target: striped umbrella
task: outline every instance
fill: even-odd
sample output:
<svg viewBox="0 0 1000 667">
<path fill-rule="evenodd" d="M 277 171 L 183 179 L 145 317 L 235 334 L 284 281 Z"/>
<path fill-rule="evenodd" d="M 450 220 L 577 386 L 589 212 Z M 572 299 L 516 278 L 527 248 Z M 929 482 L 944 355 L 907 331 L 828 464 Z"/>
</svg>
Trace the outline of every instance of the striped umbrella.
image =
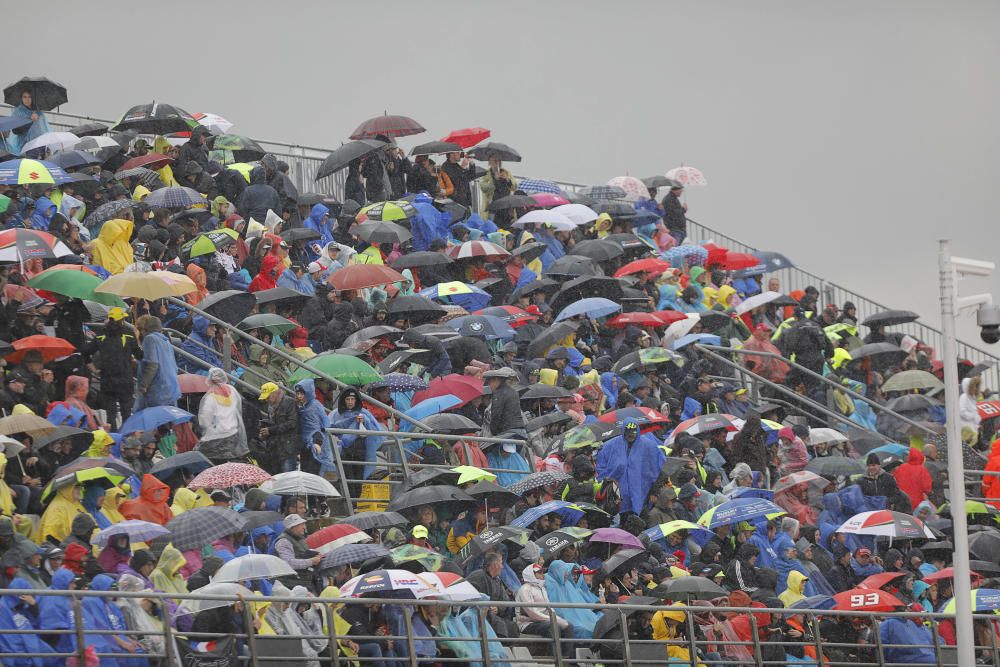
<svg viewBox="0 0 1000 667">
<path fill-rule="evenodd" d="M 668 522 L 659 524 L 645 530 L 642 534 L 648 536 L 651 541 L 661 540 L 667 536 L 678 531 L 704 531 L 711 532 L 706 528 L 685 520 L 675 520 Z"/>
<path fill-rule="evenodd" d="M 764 517 L 772 518 L 786 514 L 785 510 L 771 501 L 761 498 L 739 498 L 721 504 L 711 508 L 698 519 L 697 524 L 710 529 Z"/>
<path fill-rule="evenodd" d="M 467 241 L 459 246 L 455 246 L 449 249 L 447 254 L 454 260 L 477 258 L 482 258 L 486 261 L 495 261 L 503 259 L 510 256 L 509 252 L 497 245 L 487 241 Z"/>
<path fill-rule="evenodd" d="M 864 535 L 886 536 L 898 539 L 935 539 L 933 534 L 919 519 L 907 514 L 886 510 L 877 510 L 857 514 L 850 518 L 839 527 L 836 532 Z"/>
<path fill-rule="evenodd" d="M 333 524 L 309 535 L 306 540 L 309 548 L 325 553 L 343 545 L 361 542 L 369 542 L 372 538 L 366 533 L 353 526 L 342 524 Z"/>
<path fill-rule="evenodd" d="M 0 163 L 0 185 L 60 184 L 71 182 L 75 180 L 65 170 L 53 163 L 39 160 L 25 159 L 15 159 Z"/>
<path fill-rule="evenodd" d="M 73 253 L 68 247 L 54 236 L 46 232 L 22 228 L 0 231 L 0 261 L 9 262 L 17 262 L 32 259 L 52 259 L 72 255 Z"/>
<path fill-rule="evenodd" d="M 105 547 L 112 536 L 125 534 L 129 537 L 130 542 L 149 542 L 161 536 L 170 534 L 169 530 L 161 525 L 141 520 L 125 520 L 99 531 L 92 540 L 94 544 L 100 547 Z"/>
</svg>

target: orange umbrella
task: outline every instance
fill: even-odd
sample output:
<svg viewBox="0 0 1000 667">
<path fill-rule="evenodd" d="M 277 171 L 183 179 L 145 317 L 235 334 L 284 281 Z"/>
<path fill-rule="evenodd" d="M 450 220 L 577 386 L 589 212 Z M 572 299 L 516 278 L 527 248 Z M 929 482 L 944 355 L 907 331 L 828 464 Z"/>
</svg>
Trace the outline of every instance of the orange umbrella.
<svg viewBox="0 0 1000 667">
<path fill-rule="evenodd" d="M 359 264 L 349 266 L 338 270 L 329 277 L 329 283 L 336 289 L 340 291 L 353 290 L 381 286 L 391 283 L 407 280 L 402 274 L 384 265 L 370 264 Z"/>
<path fill-rule="evenodd" d="M 40 352 L 44 361 L 49 362 L 71 354 L 77 349 L 71 343 L 61 338 L 42 335 L 32 335 L 13 342 L 12 347 L 16 350 L 5 357 L 9 363 L 18 363 L 22 362 L 26 353 L 31 350 L 36 350 Z"/>
</svg>

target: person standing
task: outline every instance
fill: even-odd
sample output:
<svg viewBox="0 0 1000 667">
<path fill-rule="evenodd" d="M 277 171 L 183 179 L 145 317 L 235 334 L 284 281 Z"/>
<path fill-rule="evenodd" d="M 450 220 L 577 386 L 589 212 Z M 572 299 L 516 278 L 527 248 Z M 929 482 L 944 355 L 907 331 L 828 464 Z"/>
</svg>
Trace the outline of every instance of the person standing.
<svg viewBox="0 0 1000 667">
<path fill-rule="evenodd" d="M 641 435 L 637 421 L 629 420 L 622 429 L 622 434 L 610 440 L 601 448 L 596 460 L 597 480 L 613 480 L 617 482 L 622 498 L 620 512 L 624 515 L 629 512 L 640 516 L 643 512 L 653 484 L 658 476 L 665 461 L 665 456 L 654 437 L 647 435 Z"/>
<path fill-rule="evenodd" d="M 6 140 L 10 152 L 14 154 L 20 154 L 23 146 L 32 140 L 50 131 L 46 118 L 43 112 L 35 106 L 32 93 L 28 90 L 22 90 L 20 96 L 21 103 L 11 111 L 11 116 L 29 120 L 30 124 L 13 130 Z"/>
<path fill-rule="evenodd" d="M 453 152 L 447 154 L 447 161 L 440 169 L 446 174 L 452 185 L 454 190 L 451 197 L 454 201 L 467 207 L 471 207 L 471 191 L 470 184 L 475 178 L 474 167 L 471 166 L 469 158 L 462 157 L 463 153 Z"/>
<path fill-rule="evenodd" d="M 492 202 L 512 194 L 516 187 L 516 181 L 507 169 L 503 168 L 500 159 L 495 156 L 489 156 L 489 168 L 480 181 L 480 190 L 482 194 L 481 210 L 486 211 Z"/>
<path fill-rule="evenodd" d="M 156 406 L 175 406 L 181 394 L 177 378 L 178 372 L 176 362 L 170 342 L 162 332 L 162 324 L 158 317 L 151 315 L 144 315 L 136 322 L 142 349 L 142 360 L 139 364 L 138 373 L 138 393 L 133 407 L 134 411 Z"/>
<path fill-rule="evenodd" d="M 264 401 L 267 411 L 267 419 L 262 421 L 258 434 L 264 454 L 261 458 L 266 470 L 275 474 L 279 472 L 294 470 L 297 463 L 297 456 L 301 448 L 299 441 L 297 407 L 294 399 L 283 391 L 274 382 L 265 382 L 261 387 L 259 400 Z"/>
<path fill-rule="evenodd" d="M 686 213 L 688 208 L 686 203 L 681 201 L 680 197 L 684 189 L 683 185 L 676 183 L 664 198 L 661 203 L 664 210 L 664 223 L 667 229 L 678 245 L 683 243 L 687 235 L 687 222 Z"/>
<path fill-rule="evenodd" d="M 103 333 L 89 346 L 92 351 L 92 370 L 96 370 L 100 380 L 99 407 L 106 411 L 108 421 L 116 427 L 126 420 L 131 414 L 135 391 L 134 374 L 141 352 L 134 336 L 126 332 L 123 322 L 128 316 L 125 310 L 119 307 L 114 307 L 109 310 Z M 115 416 L 120 414 L 120 420 Z"/>
</svg>

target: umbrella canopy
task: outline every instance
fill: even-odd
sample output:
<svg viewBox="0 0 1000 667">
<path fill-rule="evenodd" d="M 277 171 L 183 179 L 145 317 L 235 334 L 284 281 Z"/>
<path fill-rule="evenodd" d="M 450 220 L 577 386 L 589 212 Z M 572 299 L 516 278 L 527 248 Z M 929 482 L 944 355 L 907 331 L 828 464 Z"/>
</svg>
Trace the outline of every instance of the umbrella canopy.
<svg viewBox="0 0 1000 667">
<path fill-rule="evenodd" d="M 702 515 L 697 521 L 698 525 L 711 529 L 744 521 L 750 521 L 763 517 L 772 518 L 786 514 L 785 510 L 774 503 L 762 498 L 739 498 L 721 504 L 711 508 Z"/>
<path fill-rule="evenodd" d="M 478 433 L 481 429 L 480 425 L 468 418 L 462 415 L 451 413 L 439 413 L 423 420 L 430 430 L 430 432 L 437 433 L 461 435 L 462 434 L 473 434 Z"/>
<path fill-rule="evenodd" d="M 516 527 L 525 528 L 529 527 L 540 518 L 548 514 L 568 510 L 576 514 L 577 521 L 586 511 L 577 504 L 564 501 L 554 500 L 549 501 L 537 506 L 531 507 L 512 521 L 510 525 Z"/>
<path fill-rule="evenodd" d="M 681 166 L 672 169 L 666 172 L 665 176 L 670 179 L 679 183 L 684 187 L 707 185 L 707 181 L 701 171 L 695 167 L 687 166 Z"/>
<path fill-rule="evenodd" d="M 235 599 L 210 599 L 200 598 L 183 600 L 179 608 L 180 611 L 195 615 L 203 611 L 231 606 L 240 600 L 249 600 L 254 597 L 255 593 L 241 584 L 223 582 L 215 583 L 213 582 L 197 590 L 200 596 L 229 596 Z"/>
<path fill-rule="evenodd" d="M 663 539 L 669 535 L 679 531 L 708 531 L 708 529 L 691 522 L 683 520 L 676 520 L 659 524 L 643 531 L 643 535 L 648 536 L 651 541 L 655 541 Z"/>
<path fill-rule="evenodd" d="M 466 493 L 490 507 L 511 507 L 522 499 L 519 495 L 490 481 L 484 479 L 466 489 Z"/>
<path fill-rule="evenodd" d="M 7 262 L 22 262 L 31 259 L 51 259 L 68 256 L 73 254 L 71 250 L 54 236 L 46 232 L 38 231 L 22 228 L 0 231 L 0 261 Z"/>
<path fill-rule="evenodd" d="M 48 111 L 60 106 L 68 101 L 67 92 L 65 87 L 45 77 L 24 77 L 18 81 L 4 88 L 4 100 L 6 104 L 16 107 L 22 104 L 22 92 L 29 92 L 32 97 L 32 108 L 44 111 Z"/>
<path fill-rule="evenodd" d="M 570 203 L 568 199 L 562 195 L 550 193 L 536 193 L 529 196 L 539 206 L 549 208 L 564 205 Z"/>
<path fill-rule="evenodd" d="M 378 594 L 393 591 L 406 591 L 415 598 L 420 594 L 432 594 L 436 590 L 433 584 L 408 570 L 390 569 L 386 570 L 377 570 L 357 576 L 343 584 L 340 588 L 341 597 L 358 597 L 366 594 L 381 598 Z"/>
<path fill-rule="evenodd" d="M 272 579 L 280 577 L 296 576 L 296 571 L 282 559 L 276 556 L 267 554 L 248 554 L 231 559 L 225 563 L 212 577 L 212 582 L 240 582 L 258 579 Z"/>
<path fill-rule="evenodd" d="M 806 470 L 802 470 L 790 474 L 780 478 L 776 482 L 773 490 L 775 494 L 788 489 L 804 484 L 821 491 L 826 488 L 829 483 L 826 479 L 813 472 Z"/>
<path fill-rule="evenodd" d="M 389 312 L 390 316 L 402 316 L 408 319 L 414 319 L 418 317 L 438 317 L 446 312 L 445 308 L 429 299 L 421 295 L 408 295 L 406 296 L 398 296 L 392 299 L 389 303 Z"/>
<path fill-rule="evenodd" d="M 580 255 L 566 255 L 553 262 L 545 272 L 545 275 L 569 277 L 601 276 L 604 273 L 593 259 Z"/>
<path fill-rule="evenodd" d="M 441 569 L 445 562 L 444 556 L 436 551 L 412 544 L 405 544 L 390 550 L 390 558 L 393 564 L 397 566 L 407 563 L 417 563 L 421 567 L 428 571 L 436 571 Z"/>
<path fill-rule="evenodd" d="M 290 471 L 275 475 L 269 480 L 263 483 L 260 488 L 270 493 L 281 495 L 311 495 L 327 497 L 340 497 L 340 493 L 324 478 L 311 473 L 300 471 Z"/>
<path fill-rule="evenodd" d="M 862 325 L 872 328 L 880 326 L 891 326 L 913 322 L 919 319 L 919 315 L 915 312 L 903 310 L 886 310 L 875 313 L 861 322 Z"/>
<path fill-rule="evenodd" d="M 897 412 L 905 412 L 927 410 L 940 406 L 939 402 L 920 394 L 905 394 L 888 402 L 886 407 L 890 410 Z"/>
<path fill-rule="evenodd" d="M 152 170 L 157 169 L 173 161 L 172 156 L 156 153 L 148 153 L 148 154 L 131 158 L 121 165 L 116 173 L 116 178 L 121 178 L 118 174 L 122 171 L 130 170 L 136 168 L 144 167 Z"/>
<path fill-rule="evenodd" d="M 434 378 L 429 384 L 428 388 L 414 395 L 413 400 L 413 406 L 427 399 L 448 395 L 456 396 L 463 404 L 469 402 L 483 394 L 483 381 L 479 378 L 456 374 L 450 374 L 445 376 Z"/>
<path fill-rule="evenodd" d="M 648 555 L 645 549 L 623 548 L 616 551 L 612 556 L 605 560 L 601 567 L 602 572 L 610 575 L 630 568 L 636 563 L 644 558 Z"/>
<path fill-rule="evenodd" d="M 589 540 L 591 542 L 602 542 L 630 548 L 644 549 L 645 545 L 635 536 L 620 528 L 612 528 L 608 527 L 595 530 Z"/>
<path fill-rule="evenodd" d="M 658 275 L 671 268 L 671 263 L 657 257 L 648 257 L 633 261 L 623 266 L 614 273 L 614 277 L 619 277 L 639 273 L 645 273 Z"/>
<path fill-rule="evenodd" d="M 444 265 L 453 263 L 452 259 L 446 255 L 438 252 L 426 251 L 420 251 L 405 254 L 396 259 L 391 265 L 394 269 L 401 270 L 407 268 L 420 268 L 430 266 Z"/>
<path fill-rule="evenodd" d="M 496 142 L 486 142 L 478 145 L 467 152 L 468 156 L 476 160 L 486 161 L 494 157 L 502 161 L 513 162 L 522 162 L 522 157 L 518 151 L 504 143 Z"/>
<path fill-rule="evenodd" d="M 452 131 L 447 136 L 442 138 L 441 141 L 453 143 L 458 145 L 463 149 L 467 149 L 472 147 L 484 140 L 490 137 L 490 130 L 480 127 L 471 127 Z"/>
<path fill-rule="evenodd" d="M 150 432 L 167 423 L 184 423 L 192 420 L 194 415 L 179 408 L 171 406 L 157 406 L 144 409 L 132 414 L 122 425 L 119 430 L 121 434 L 129 434 L 137 432 Z"/>
<path fill-rule="evenodd" d="M 644 367 L 670 363 L 679 368 L 684 366 L 686 362 L 685 358 L 676 352 L 662 347 L 650 347 L 626 354 L 613 365 L 612 370 L 619 374 Z M 700 422 L 690 421 L 700 429 L 713 423 L 709 418 Z M 727 427 L 723 423 L 718 428 Z"/>
<path fill-rule="evenodd" d="M 459 246 L 452 247 L 448 251 L 448 256 L 455 260 L 481 258 L 488 262 L 501 260 L 510 256 L 509 252 L 497 245 L 487 241 L 467 241 Z"/>
<path fill-rule="evenodd" d="M 934 535 L 920 520 L 910 515 L 888 510 L 877 510 L 857 514 L 850 518 L 839 527 L 836 532 L 867 535 L 885 536 L 900 539 L 933 539 Z"/>
<path fill-rule="evenodd" d="M 249 331 L 256 329 L 265 329 L 273 335 L 281 336 L 298 327 L 298 324 L 281 316 L 271 313 L 261 313 L 244 318 L 237 326 L 242 330 Z"/>
<path fill-rule="evenodd" d="M 33 414 L 17 414 L 6 417 L 0 418 L 0 435 L 12 435 L 20 433 L 28 433 L 29 435 L 39 433 L 47 433 L 53 431 L 57 428 L 55 425 L 43 418 Z"/>
<path fill-rule="evenodd" d="M 457 143 L 441 141 L 434 141 L 418 145 L 411 149 L 410 156 L 423 156 L 437 154 L 441 154 L 453 152 L 459 152 L 463 149 Z"/>
<path fill-rule="evenodd" d="M 608 186 L 620 188 L 625 194 L 623 198 L 629 201 L 637 201 L 641 199 L 649 199 L 648 186 L 639 179 L 631 176 L 618 176 L 608 180 Z"/>
<path fill-rule="evenodd" d="M 203 488 L 208 489 L 227 489 L 237 486 L 254 486 L 271 479 L 271 475 L 257 466 L 245 463 L 227 462 L 202 471 L 188 483 L 188 488 L 195 489 Z"/>
<path fill-rule="evenodd" d="M 73 134 L 68 132 L 51 131 L 45 133 L 26 143 L 22 148 L 22 152 L 25 154 L 40 150 L 52 152 L 71 149 L 79 143 L 80 138 Z"/>
<path fill-rule="evenodd" d="M 379 287 L 392 283 L 404 281 L 405 277 L 397 271 L 384 265 L 366 264 L 358 264 L 345 267 L 336 271 L 330 275 L 328 282 L 336 289 L 340 291 L 355 290 L 373 287 Z"/>
<path fill-rule="evenodd" d="M 81 452 L 89 446 L 93 439 L 91 432 L 74 427 L 64 426 L 52 427 L 51 423 L 43 419 L 42 421 L 50 425 L 48 430 L 36 432 L 34 436 L 33 449 L 37 450 L 59 441 L 69 439 L 74 452 Z M 4 453 L 6 454 L 8 446 L 5 441 Z M 0 434 L 0 438 L 7 437 Z"/>
<path fill-rule="evenodd" d="M 233 123 L 222 117 L 217 114 L 211 113 L 196 112 L 191 114 L 192 118 L 200 125 L 207 128 L 215 135 L 222 135 L 233 127 Z"/>
<path fill-rule="evenodd" d="M 213 316 L 234 326 L 248 316 L 258 302 L 252 294 L 238 290 L 224 290 L 210 294 L 199 303 L 198 307 Z"/>
<path fill-rule="evenodd" d="M 558 206 L 550 211 L 552 212 L 559 213 L 570 220 L 578 226 L 584 225 L 597 219 L 598 215 L 594 210 L 580 203 L 571 203 Z"/>
<path fill-rule="evenodd" d="M 350 525 L 364 531 L 379 528 L 399 527 L 407 524 L 408 520 L 402 515 L 396 512 L 382 512 L 371 511 L 367 512 L 360 512 L 348 517 L 342 518 L 338 520 L 338 524 L 343 524 Z"/>
<path fill-rule="evenodd" d="M 224 151 L 232 154 L 232 161 L 240 163 L 259 160 L 268 152 L 256 142 L 249 138 L 241 135 L 231 134 L 222 134 L 215 137 L 212 142 L 213 151 Z M 227 162 L 230 161 L 227 157 Z"/>
<path fill-rule="evenodd" d="M 60 167 L 53 163 L 44 161 L 24 158 L 11 160 L 0 163 L 0 185 L 62 184 L 72 182 L 74 178 Z"/>
<path fill-rule="evenodd" d="M 130 199 L 124 200 L 116 200 L 103 204 L 87 215 L 84 221 L 84 225 L 91 230 L 98 230 L 103 223 L 119 216 L 122 211 L 135 209 L 138 203 Z"/>
<path fill-rule="evenodd" d="M 514 484 L 509 487 L 510 491 L 522 496 L 531 491 L 537 489 L 560 484 L 564 484 L 572 480 L 572 476 L 565 472 L 553 471 L 542 471 L 529 474 L 521 478 Z"/>
<path fill-rule="evenodd" d="M 200 234 L 190 241 L 181 246 L 181 251 L 186 257 L 193 258 L 212 253 L 222 250 L 235 243 L 239 237 L 239 233 L 234 230 L 226 228 L 211 231 Z"/>
<path fill-rule="evenodd" d="M 969 549 L 975 558 L 990 561 L 996 560 L 997 554 L 1000 553 L 1000 534 L 994 531 L 980 531 L 970 535 L 968 541 L 969 545 Z"/>
<path fill-rule="evenodd" d="M 578 193 L 596 200 L 624 200 L 628 194 L 621 186 L 610 184 L 604 185 L 596 185 L 586 186 L 580 189 Z"/>
<path fill-rule="evenodd" d="M 663 592 L 666 597 L 672 600 L 684 601 L 695 600 L 711 600 L 729 594 L 712 580 L 701 576 L 687 576 L 667 581 Z"/>
<path fill-rule="evenodd" d="M 325 352 L 306 361 L 304 366 L 299 367 L 289 378 L 289 382 L 295 382 L 299 380 L 311 377 L 319 377 L 318 373 L 334 376 L 346 383 L 358 387 L 381 380 L 381 374 L 358 357 L 332 352 Z"/>
<path fill-rule="evenodd" d="M 996 589 L 987 589 L 984 588 L 971 591 L 972 603 L 972 612 L 1000 611 L 1000 590 Z M 941 611 L 946 614 L 952 614 L 956 613 L 956 601 L 952 597 L 944 606 Z"/>
<path fill-rule="evenodd" d="M 881 385 L 881 389 L 883 393 L 897 391 L 909 391 L 929 389 L 944 389 L 944 383 L 931 373 L 926 371 L 913 369 L 900 372 L 893 375 Z"/>
<path fill-rule="evenodd" d="M 113 275 L 93 290 L 97 293 L 114 294 L 123 297 L 133 297 L 152 301 L 173 296 L 179 297 L 197 291 L 197 287 L 191 279 L 185 275 L 166 271 L 152 271 L 147 273 L 129 272 Z"/>
<path fill-rule="evenodd" d="M 487 340 L 495 340 L 499 339 L 508 340 L 513 338 L 516 333 L 512 326 L 500 318 L 486 315 L 468 315 L 451 320 L 446 324 L 465 336 L 483 338 Z"/>
<path fill-rule="evenodd" d="M 505 305 L 490 307 L 475 311 L 474 315 L 479 315 L 493 317 L 497 318 L 505 322 L 515 329 L 537 320 L 537 316 L 530 313 L 516 306 Z"/>
<path fill-rule="evenodd" d="M 578 223 L 563 213 L 552 209 L 531 210 L 524 214 L 513 223 L 513 227 L 522 227 L 533 224 L 544 224 L 549 226 L 558 231 L 571 231 L 577 227 Z M 537 205 L 538 201 L 531 199 Z"/>
<path fill-rule="evenodd" d="M 194 476 L 212 467 L 212 462 L 199 451 L 190 451 L 177 454 L 157 462 L 152 467 L 149 472 L 162 481 L 168 479 L 177 472 L 183 470 L 189 475 Z"/>
<path fill-rule="evenodd" d="M 12 345 L 14 352 L 7 354 L 4 358 L 11 364 L 21 363 L 28 351 L 35 350 L 41 353 L 43 361 L 47 363 L 72 354 L 77 348 L 71 343 L 61 338 L 42 335 L 34 335 L 14 341 Z"/>
<path fill-rule="evenodd" d="M 351 140 L 372 139 L 380 135 L 387 137 L 403 137 L 417 134 L 427 131 L 418 122 L 406 116 L 392 115 L 384 115 L 371 118 L 361 123 L 350 135 Z"/>
<path fill-rule="evenodd" d="M 831 444 L 848 442 L 848 437 L 834 429 L 822 427 L 818 428 L 810 429 L 809 434 L 809 443 L 813 445 L 824 444 Z"/>
<path fill-rule="evenodd" d="M 586 539 L 595 532 L 589 529 L 574 527 L 566 527 L 549 533 L 535 540 L 535 544 L 540 548 L 542 557 L 546 559 L 553 556 L 567 546 L 578 543 Z"/>
<path fill-rule="evenodd" d="M 64 150 L 50 156 L 48 161 L 66 170 L 79 169 L 99 164 L 101 161 L 91 153 L 79 150 Z"/>
<path fill-rule="evenodd" d="M 221 537 L 244 531 L 245 521 L 240 514 L 229 508 L 211 506 L 194 508 L 185 512 L 167 523 L 166 527 L 172 534 L 171 543 L 179 550 L 199 549 L 203 546 Z"/>
<path fill-rule="evenodd" d="M 411 203 L 405 200 L 398 200 L 394 201 L 387 201 L 377 202 L 364 207 L 359 211 L 357 216 L 359 221 L 363 219 L 375 222 L 387 222 L 401 220 L 406 220 L 415 216 L 418 212 Z"/>
<path fill-rule="evenodd" d="M 357 343 L 380 338 L 384 338 L 389 341 L 397 341 L 403 334 L 402 330 L 392 326 L 384 325 L 372 325 L 364 328 L 352 334 L 345 339 L 344 343 L 344 347 L 348 347 Z"/>
<path fill-rule="evenodd" d="M 872 343 L 863 345 L 851 351 L 852 361 L 849 363 L 855 363 L 864 358 L 878 358 L 880 362 L 890 365 L 900 362 L 906 357 L 907 352 L 898 346 L 884 342 Z"/>
<path fill-rule="evenodd" d="M 386 147 L 386 143 L 372 139 L 363 139 L 349 142 L 332 151 L 325 159 L 317 171 L 315 180 L 319 180 L 348 167 L 351 162 Z"/>
<path fill-rule="evenodd" d="M 327 526 L 307 536 L 307 546 L 322 553 L 326 553 L 334 549 L 345 545 L 371 541 L 371 537 L 366 533 L 353 526 L 341 523 Z"/>
<path fill-rule="evenodd" d="M 386 243 L 404 243 L 412 238 L 410 231 L 400 225 L 390 222 L 369 221 L 358 225 L 353 228 L 352 233 L 362 239 L 371 243 L 377 244 Z"/>
<path fill-rule="evenodd" d="M 539 179 L 522 179 L 518 184 L 518 189 L 529 195 L 534 193 L 545 192 L 562 195 L 564 194 L 560 187 L 553 182 Z"/>
<path fill-rule="evenodd" d="M 169 535 L 170 531 L 163 526 L 146 521 L 138 520 L 125 520 L 97 532 L 92 539 L 93 544 L 100 547 L 106 546 L 111 537 L 118 535 L 127 535 L 131 543 L 142 542 L 149 542 L 164 535 Z"/>
<path fill-rule="evenodd" d="M 884 591 L 861 588 L 855 588 L 833 596 L 837 604 L 833 608 L 837 610 L 880 612 L 890 612 L 906 605 L 894 596 Z"/>
<path fill-rule="evenodd" d="M 132 130 L 141 134 L 158 134 L 163 135 L 175 132 L 184 132 L 189 131 L 197 127 L 198 123 L 189 113 L 173 105 L 153 102 L 154 103 L 134 106 L 124 113 L 111 130 Z"/>
<path fill-rule="evenodd" d="M 508 541 L 523 546 L 528 542 L 532 531 L 526 528 L 510 526 L 502 526 L 487 529 L 475 537 L 462 548 L 457 555 L 458 562 L 462 563 L 473 557 L 490 549 L 504 541 Z"/>
<path fill-rule="evenodd" d="M 585 240 L 578 243 L 569 251 L 569 254 L 586 256 L 598 262 L 610 261 L 624 254 L 624 248 L 615 242 L 598 239 L 592 240 Z"/>
<path fill-rule="evenodd" d="M 556 322 L 580 315 L 585 315 L 590 319 L 595 319 L 606 316 L 621 310 L 621 305 L 609 299 L 597 297 L 582 299 L 571 304 L 562 309 L 555 319 Z"/>
<path fill-rule="evenodd" d="M 398 494 L 394 494 L 387 507 L 389 511 L 403 512 L 414 509 L 422 505 L 447 504 L 455 511 L 458 506 L 468 508 L 477 504 L 476 499 L 457 487 L 445 485 L 436 485 L 416 488 Z"/>
<path fill-rule="evenodd" d="M 428 388 L 428 382 L 421 378 L 412 375 L 401 373 L 394 373 L 390 372 L 383 377 L 382 381 L 391 391 L 398 392 L 409 392 L 422 390 Z"/>
<path fill-rule="evenodd" d="M 822 476 L 849 476 L 857 474 L 861 474 L 865 472 L 865 464 L 860 460 L 844 456 L 831 456 L 827 457 L 818 457 L 810 460 L 805 469 Z"/>
<path fill-rule="evenodd" d="M 320 571 L 337 568 L 346 565 L 358 564 L 370 560 L 384 558 L 390 556 L 390 551 L 380 544 L 359 544 L 342 545 L 325 553 L 317 569 Z"/>
<path fill-rule="evenodd" d="M 173 186 L 156 190 L 147 196 L 142 202 L 153 208 L 185 209 L 205 204 L 205 197 L 192 188 L 180 186 Z"/>
</svg>

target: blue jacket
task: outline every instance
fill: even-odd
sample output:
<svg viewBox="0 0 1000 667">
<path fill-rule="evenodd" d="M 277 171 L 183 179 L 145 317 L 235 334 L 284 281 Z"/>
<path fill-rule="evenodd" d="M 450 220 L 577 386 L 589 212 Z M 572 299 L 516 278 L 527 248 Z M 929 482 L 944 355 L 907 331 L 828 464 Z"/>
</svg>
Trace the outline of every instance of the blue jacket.
<svg viewBox="0 0 1000 667">
<path fill-rule="evenodd" d="M 65 630 L 74 629 L 71 600 L 69 597 L 47 595 L 38 597 L 39 627 L 42 631 Z M 73 572 L 65 568 L 59 568 L 53 575 L 50 590 L 68 590 L 75 577 Z M 76 634 L 60 634 L 54 646 L 55 652 L 68 653 L 76 650 Z"/>
<path fill-rule="evenodd" d="M 218 353 L 208 350 L 204 346 L 214 349 L 214 341 L 207 335 L 207 329 L 210 324 L 209 319 L 195 315 L 192 322 L 193 330 L 188 339 L 182 343 L 181 349 L 202 360 L 212 367 L 222 367 L 222 361 Z M 209 369 L 183 357 L 178 364 L 181 369 L 187 372 L 196 374 L 207 375 Z"/>
<path fill-rule="evenodd" d="M 315 381 L 309 378 L 298 381 L 293 388 L 297 391 L 302 391 L 307 397 L 307 402 L 303 405 L 298 407 L 299 419 L 299 434 L 303 449 L 311 453 L 313 457 L 321 463 L 321 473 L 331 471 L 336 469 L 332 453 L 330 440 L 324 430 L 328 424 L 327 414 L 322 405 L 315 398 Z M 322 435 L 321 454 L 317 457 L 312 447 L 314 437 L 318 433 Z"/>
<path fill-rule="evenodd" d="M 0 629 L 9 630 L 39 630 L 38 620 L 32 611 L 21 603 L 18 596 L 6 595 L 0 601 Z M 0 634 L 0 653 L 50 653 L 54 650 L 37 634 Z M 3 658 L 3 664 L 12 667 L 53 667 L 61 663 L 63 659 L 35 657 L 37 658 Z M 29 595 L 32 590 L 30 583 L 21 578 L 16 578 L 6 587 L 15 590 L 25 590 Z M 42 595 L 37 599 L 44 599 Z"/>
<path fill-rule="evenodd" d="M 448 223 L 451 219 L 449 214 L 439 212 L 432 204 L 432 198 L 426 194 L 422 193 L 415 196 L 412 203 L 418 214 L 409 220 L 413 237 L 412 244 L 414 251 L 424 251 L 429 249 L 431 242 L 435 239 L 445 239 L 449 233 Z"/>
<path fill-rule="evenodd" d="M 276 282 L 277 286 L 287 288 L 308 295 L 315 295 L 316 286 L 310 275 L 306 273 L 300 278 L 296 276 L 294 271 L 289 269 L 282 272 Z"/>
<path fill-rule="evenodd" d="M 329 221 L 324 222 L 323 218 L 329 215 L 329 208 L 321 203 L 317 203 L 312 208 L 308 217 L 303 222 L 304 227 L 315 231 L 320 234 L 321 239 L 317 242 L 324 247 L 335 240 L 329 226 Z M 309 251 L 310 259 L 314 261 L 317 257 L 310 247 Z"/>
<path fill-rule="evenodd" d="M 158 367 L 153 380 L 145 394 L 137 393 L 134 411 L 156 406 L 175 406 L 181 395 L 179 384 L 177 380 L 178 370 L 172 347 L 166 337 L 161 332 L 154 332 L 144 335 L 142 342 L 143 357 L 139 364 L 138 375 L 141 379 L 146 363 L 157 363 Z"/>
<path fill-rule="evenodd" d="M 31 219 L 32 228 L 38 230 L 47 231 L 52 218 L 57 211 L 57 206 L 47 197 L 41 196 L 35 202 L 35 209 Z"/>
<path fill-rule="evenodd" d="M 883 654 L 885 661 L 889 663 L 922 664 L 934 664 L 936 661 L 933 647 L 935 640 L 929 628 L 919 625 L 910 619 L 891 617 L 882 622 L 879 627 L 880 638 L 883 646 Z M 889 647 L 885 645 L 901 645 L 896 647 Z"/>
<path fill-rule="evenodd" d="M 596 475 L 599 480 L 613 479 L 617 482 L 622 500 L 620 511 L 641 514 L 645 509 L 651 487 L 659 475 L 665 460 L 665 455 L 658 445 L 656 439 L 649 435 L 640 434 L 630 449 L 623 434 L 610 439 L 599 451 L 596 462 Z"/>
</svg>

